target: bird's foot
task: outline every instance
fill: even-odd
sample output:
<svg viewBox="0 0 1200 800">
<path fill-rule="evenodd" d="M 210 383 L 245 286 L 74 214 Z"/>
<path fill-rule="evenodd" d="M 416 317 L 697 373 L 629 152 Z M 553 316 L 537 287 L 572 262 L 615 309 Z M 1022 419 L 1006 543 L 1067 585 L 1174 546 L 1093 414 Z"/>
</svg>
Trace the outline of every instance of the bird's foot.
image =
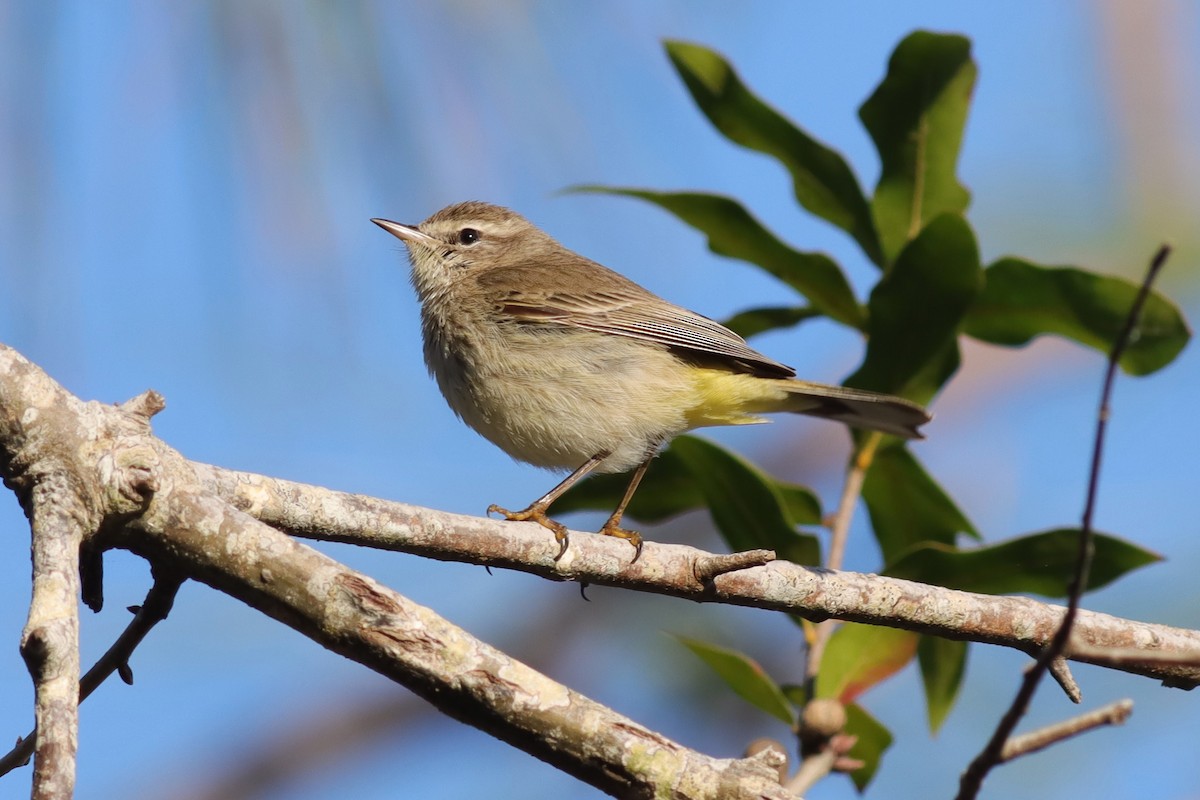
<svg viewBox="0 0 1200 800">
<path fill-rule="evenodd" d="M 629 541 L 635 548 L 635 554 L 630 564 L 636 563 L 642 553 L 643 541 L 640 533 L 620 527 L 619 521 L 611 519 L 600 529 L 599 534 L 612 536 Z"/>
<path fill-rule="evenodd" d="M 548 517 L 546 513 L 547 505 L 535 503 L 520 511 L 511 511 L 494 504 L 490 505 L 487 510 L 488 515 L 495 513 L 500 514 L 506 521 L 530 521 L 535 522 L 552 531 L 561 548 L 554 558 L 556 562 L 565 554 L 569 543 L 567 528 L 560 523 Z"/>
</svg>

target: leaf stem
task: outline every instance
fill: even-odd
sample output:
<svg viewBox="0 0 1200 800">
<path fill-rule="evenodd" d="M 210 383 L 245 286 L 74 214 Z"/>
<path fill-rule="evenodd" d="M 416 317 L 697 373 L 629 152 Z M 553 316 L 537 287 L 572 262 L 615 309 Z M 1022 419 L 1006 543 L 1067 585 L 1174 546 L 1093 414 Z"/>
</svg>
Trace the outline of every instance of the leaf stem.
<svg viewBox="0 0 1200 800">
<path fill-rule="evenodd" d="M 848 472 L 836 512 L 830 526 L 831 531 L 830 546 L 825 565 L 828 570 L 842 570 L 849 531 L 854 511 L 861 494 L 866 473 L 872 463 L 883 435 L 877 432 L 871 432 L 865 436 L 862 446 L 856 450 Z M 808 650 L 806 678 L 810 684 L 818 673 L 824 649 L 836 625 L 836 621 L 831 619 L 818 623 Z M 813 696 L 810 688 L 809 697 Z"/>
</svg>

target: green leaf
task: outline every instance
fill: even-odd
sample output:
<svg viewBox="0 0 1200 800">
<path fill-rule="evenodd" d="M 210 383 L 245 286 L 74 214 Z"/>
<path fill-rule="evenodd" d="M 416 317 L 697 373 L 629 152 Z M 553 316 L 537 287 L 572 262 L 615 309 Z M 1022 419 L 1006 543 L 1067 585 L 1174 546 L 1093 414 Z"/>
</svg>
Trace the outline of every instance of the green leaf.
<svg viewBox="0 0 1200 800">
<path fill-rule="evenodd" d="M 719 195 L 690 192 L 663 192 L 619 187 L 581 186 L 574 190 L 633 197 L 654 203 L 705 235 L 710 249 L 715 253 L 757 265 L 807 298 L 815 310 L 847 325 L 860 329 L 865 326 L 865 315 L 840 267 L 826 254 L 795 250 L 781 241 L 736 201 Z"/>
<path fill-rule="evenodd" d="M 911 661 L 916 650 L 919 635 L 914 632 L 879 626 L 853 623 L 841 624 L 828 641 L 816 680 L 815 696 L 821 698 L 834 698 L 845 704 L 851 702 L 867 689 L 897 672 Z"/>
<path fill-rule="evenodd" d="M 930 222 L 922 232 L 902 250 L 891 270 L 877 284 L 870 296 L 867 353 L 861 366 L 845 383 L 850 386 L 905 396 L 918 402 L 927 402 L 956 369 L 958 362 L 957 336 L 960 322 L 983 283 L 974 232 L 959 215 L 943 215 Z"/>
<path fill-rule="evenodd" d="M 893 738 L 888 729 L 857 704 L 846 705 L 847 718 L 846 733 L 857 737 L 858 740 L 848 755 L 864 762 L 864 766 L 852 772 L 850 777 L 861 794 L 870 783 L 878 769 L 883 754 L 891 745 Z"/>
<path fill-rule="evenodd" d="M 887 264 L 891 262 L 929 222 L 944 213 L 963 213 L 969 204 L 969 193 L 956 178 L 956 166 L 977 71 L 970 53 L 970 42 L 965 37 L 918 31 L 905 38 L 897 47 L 889 61 L 887 75 L 869 99 L 860 107 L 860 117 L 875 143 L 881 162 L 881 175 L 871 204 Z"/>
<path fill-rule="evenodd" d="M 966 317 L 964 332 L 974 337 L 997 345 L 1022 346 L 1038 335 L 1056 334 L 1093 348 L 1107 355 L 1124 325 L 1139 289 L 1138 285 L 1119 277 L 1103 276 L 1072 267 L 1043 267 L 1021 259 L 1008 257 L 996 261 L 985 270 L 985 286 Z M 1121 358 L 1120 365 L 1130 375 L 1147 375 L 1170 363 L 1190 339 L 1190 330 L 1179 309 L 1161 293 L 1153 292 L 1148 296 L 1135 336 Z"/>
<path fill-rule="evenodd" d="M 792 327 L 806 320 L 821 316 L 821 312 L 811 307 L 757 307 L 738 313 L 722 322 L 723 325 L 746 339 L 771 330 Z"/>
<path fill-rule="evenodd" d="M 735 551 L 759 548 L 774 549 L 779 558 L 803 564 L 819 564 L 820 548 L 817 537 L 795 531 L 796 515 L 803 505 L 798 498 L 798 488 L 786 493 L 778 483 L 741 458 L 707 441 L 691 436 L 675 438 L 671 446 L 688 466 L 718 529 L 729 546 Z"/>
<path fill-rule="evenodd" d="M 777 684 L 769 677 L 758 663 L 739 652 L 683 636 L 674 636 L 716 672 L 719 677 L 741 697 L 755 707 L 779 719 L 790 726 L 796 722 L 792 707 Z"/>
<path fill-rule="evenodd" d="M 783 504 L 782 508 L 785 516 L 792 525 L 820 525 L 823 521 L 822 512 L 819 499 L 813 491 L 807 487 L 801 485 L 778 480 L 764 474 L 766 478 L 772 482 L 781 499 Z"/>
<path fill-rule="evenodd" d="M 922 635 L 916 649 L 924 687 L 931 732 L 937 733 L 954 704 L 964 675 L 968 646 L 967 642 Z"/>
<path fill-rule="evenodd" d="M 813 536 L 797 532 L 795 525 L 820 524 L 822 513 L 818 497 L 808 488 L 770 477 L 747 462 L 712 443 L 690 436 L 679 436 L 653 461 L 627 510 L 628 517 L 645 522 L 656 522 L 696 508 L 708 508 L 716 526 L 733 549 L 774 548 L 779 558 L 807 564 L 819 563 L 819 541 Z M 586 510 L 613 511 L 623 496 L 631 475 L 596 475 L 574 486 L 553 504 L 555 512 Z"/>
<path fill-rule="evenodd" d="M 782 684 L 780 688 L 787 700 L 796 708 L 801 708 L 807 703 L 807 693 L 803 685 L 795 684 Z"/>
<path fill-rule="evenodd" d="M 702 46 L 678 41 L 667 41 L 666 48 L 668 55 L 699 108 L 719 131 L 733 142 L 776 158 L 791 174 L 796 199 L 802 207 L 848 232 L 875 264 L 882 264 L 882 251 L 869 206 L 855 175 L 839 153 L 817 141 L 758 98 L 744 85 L 730 64 L 719 54 Z"/>
<path fill-rule="evenodd" d="M 1079 531 L 1071 527 L 1030 534 L 993 545 L 958 551 L 943 544 L 931 543 L 923 544 L 902 555 L 884 570 L 885 575 L 969 591 L 995 594 L 1028 593 L 1054 598 L 1065 596 L 1077 560 Z M 1160 555 L 1111 535 L 1096 533 L 1093 538 L 1095 548 L 1087 590 L 1101 588 L 1128 572 L 1160 560 Z"/>
<path fill-rule="evenodd" d="M 954 546 L 958 534 L 962 533 L 978 539 L 978 532 L 954 502 L 926 471 L 902 441 L 892 440 L 878 448 L 864 482 L 862 493 L 885 564 L 918 543 L 930 541 Z"/>
</svg>

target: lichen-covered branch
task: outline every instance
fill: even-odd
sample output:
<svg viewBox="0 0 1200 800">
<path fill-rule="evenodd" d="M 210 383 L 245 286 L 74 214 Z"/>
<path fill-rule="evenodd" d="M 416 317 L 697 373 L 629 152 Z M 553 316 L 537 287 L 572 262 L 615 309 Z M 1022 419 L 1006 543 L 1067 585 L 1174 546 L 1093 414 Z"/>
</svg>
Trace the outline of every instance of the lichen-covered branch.
<svg viewBox="0 0 1200 800">
<path fill-rule="evenodd" d="M 702 602 L 718 602 L 783 611 L 815 619 L 833 618 L 914 630 L 938 636 L 1007 646 L 1034 654 L 1047 644 L 1061 622 L 1064 607 L 1027 598 L 970 593 L 883 576 L 810 568 L 782 561 L 721 574 L 706 582 L 697 581 L 694 565 L 712 555 L 687 546 L 646 542 L 642 557 L 631 566 L 627 546 L 610 538 L 583 533 L 571 536 L 572 547 L 557 563 L 555 538 L 539 526 L 460 515 L 203 465 L 193 465 L 205 486 L 256 518 L 297 536 L 420 554 L 434 558 L 510 568 L 560 580 L 564 578 L 675 596 Z M 1172 686 L 1189 688 L 1200 682 L 1200 665 L 1159 660 L 1109 662 L 1102 653 L 1109 648 L 1136 648 L 1152 653 L 1192 653 L 1200 649 L 1200 632 L 1080 610 L 1074 630 L 1079 647 L 1070 653 L 1070 658 L 1159 679 Z"/>
<path fill-rule="evenodd" d="M 794 798 L 779 785 L 776 769 L 768 758 L 714 759 L 692 751 L 534 671 L 403 596 L 210 496 L 177 487 L 167 496 L 157 497 L 145 514 L 118 539 L 119 544 L 157 563 L 169 564 L 291 626 L 320 644 L 401 683 L 451 716 L 474 725 L 613 795 L 634 798 Z"/>
<path fill-rule="evenodd" d="M 79 591 L 79 548 L 84 535 L 78 519 L 71 511 L 73 495 L 62 475 L 47 476 L 34 487 L 31 509 L 33 589 L 28 618 L 21 639 L 21 652 L 35 685 L 35 725 L 42 733 L 36 742 L 32 797 L 36 800 L 67 800 L 73 796 L 78 732 L 79 632 L 77 595 Z"/>
</svg>

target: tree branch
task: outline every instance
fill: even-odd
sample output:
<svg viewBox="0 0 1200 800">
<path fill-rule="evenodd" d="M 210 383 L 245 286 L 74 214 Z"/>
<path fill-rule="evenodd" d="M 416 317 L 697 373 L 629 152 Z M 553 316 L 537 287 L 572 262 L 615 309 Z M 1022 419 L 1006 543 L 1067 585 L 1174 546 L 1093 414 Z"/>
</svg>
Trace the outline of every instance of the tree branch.
<svg viewBox="0 0 1200 800">
<path fill-rule="evenodd" d="M 792 797 L 778 783 L 776 766 L 759 757 L 724 761 L 695 753 L 528 669 L 420 606 L 253 518 L 300 535 L 411 552 L 435 558 L 510 567 L 558 580 L 571 579 L 673 595 L 699 601 L 728 603 L 797 613 L 812 619 L 839 618 L 1015 647 L 1031 652 L 1042 649 L 1062 620 L 1063 608 L 1026 599 L 978 595 L 888 578 L 806 568 L 778 561 L 748 568 L 739 558 L 723 558 L 688 547 L 650 544 L 638 564 L 630 565 L 627 548 L 609 538 L 579 534 L 566 556 L 556 562 L 554 538 L 537 526 L 454 515 L 194 464 L 151 435 L 147 419 L 162 403 L 152 394 L 123 407 L 79 402 L 16 352 L 0 344 L 0 473 L 29 509 L 44 490 L 55 495 L 76 488 L 78 538 L 100 531 L 103 546 L 123 547 L 238 598 L 334 650 L 400 682 L 448 714 L 476 726 L 604 790 L 628 797 Z M 1104 648 L 1140 647 L 1159 652 L 1200 650 L 1200 633 L 1081 612 L 1074 632 L 1082 643 Z M 1133 664 L 1126 669 L 1183 686 L 1200 682 L 1200 667 L 1174 664 Z M 62 474 L 37 469 L 50 451 L 80 454 Z M 35 536 L 63 525 L 35 517 Z M 78 687 L 72 679 L 65 703 L 74 704 Z M 52 482 L 55 476 L 70 475 L 75 487 Z"/>
<path fill-rule="evenodd" d="M 555 682 L 480 641 L 429 610 L 212 497 L 178 487 L 157 496 L 144 515 L 117 538 L 118 544 L 157 563 L 168 564 L 270 615 L 325 646 L 406 686 L 448 715 L 475 726 L 613 795 L 635 798 L 665 797 L 792 798 L 778 783 L 776 771 L 761 759 L 713 759 L 680 745 Z"/>
<path fill-rule="evenodd" d="M 968 766 L 961 777 L 958 800 L 971 800 L 976 797 L 984 779 L 993 767 L 1000 762 L 1003 750 L 1017 724 L 1026 712 L 1041 679 L 1054 662 L 1060 662 L 1079 618 L 1079 604 L 1087 585 L 1094 548 L 1092 522 L 1096 502 L 1113 386 L 1121 357 L 1131 339 L 1154 281 L 1170 253 L 1170 247 L 1163 244 L 1152 258 L 1145 277 L 1111 349 L 1102 385 L 1080 533 L 1076 566 L 1069 590 L 1069 601 L 1060 625 L 1025 676 L 1017 693 L 1009 708 L 1001 718 L 985 747 Z M 1097 644 L 1081 637 L 1087 644 Z"/>
<path fill-rule="evenodd" d="M 79 550 L 84 534 L 78 516 L 71 507 L 74 496 L 66 477 L 61 473 L 41 479 L 34 488 L 31 507 L 32 550 L 34 582 L 28 619 L 21 638 L 21 652 L 35 685 L 35 726 L 43 733 L 36 741 L 32 796 L 33 800 L 69 800 L 74 794 L 78 725 L 79 628 L 77 596 L 79 592 Z"/>
<path fill-rule="evenodd" d="M 1133 705 L 1131 700 L 1125 699 L 1107 705 L 1097 709 L 1019 736 L 1012 737 L 1005 743 L 1000 756 L 1001 763 L 1044 749 L 1056 743 L 1105 725 L 1122 725 L 1132 713 Z"/>
<path fill-rule="evenodd" d="M 176 575 L 159 569 L 143 604 L 135 610 L 134 618 L 114 643 L 80 680 L 78 686 L 78 699 L 81 703 L 114 672 L 120 672 L 127 683 L 132 683 L 128 662 L 133 652 L 154 625 L 165 619 L 171 608 L 182 579 Z M 34 746 L 38 739 L 36 726 L 27 736 L 19 740 L 17 745 L 0 759 L 0 777 L 27 762 L 34 752 Z"/>
<path fill-rule="evenodd" d="M 558 563 L 552 559 L 557 550 L 553 536 L 535 524 L 506 522 L 439 511 L 205 465 L 192 464 L 203 486 L 265 523 L 299 537 L 354 544 L 421 555 L 437 559 L 505 567 L 556 580 L 572 580 L 669 595 L 700 602 L 716 602 L 788 612 L 816 620 L 833 618 L 912 630 L 939 636 L 1007 646 L 1029 653 L 1041 652 L 1061 623 L 1064 607 L 1027 598 L 970 593 L 881 576 L 810 568 L 782 561 L 720 575 L 707 584 L 696 580 L 693 565 L 712 555 L 688 546 L 646 542 L 640 561 L 630 566 L 627 545 L 607 537 L 571 532 L 572 547 Z M 1151 653 L 1193 652 L 1200 648 L 1200 632 L 1080 610 L 1075 629 L 1079 642 L 1101 648 L 1139 648 Z M 1188 663 L 1135 663 L 1127 661 L 1112 667 L 1158 679 L 1171 686 L 1187 689 L 1200 683 L 1200 666 Z M 1078 651 L 1073 660 L 1109 666 L 1095 651 Z"/>
</svg>

